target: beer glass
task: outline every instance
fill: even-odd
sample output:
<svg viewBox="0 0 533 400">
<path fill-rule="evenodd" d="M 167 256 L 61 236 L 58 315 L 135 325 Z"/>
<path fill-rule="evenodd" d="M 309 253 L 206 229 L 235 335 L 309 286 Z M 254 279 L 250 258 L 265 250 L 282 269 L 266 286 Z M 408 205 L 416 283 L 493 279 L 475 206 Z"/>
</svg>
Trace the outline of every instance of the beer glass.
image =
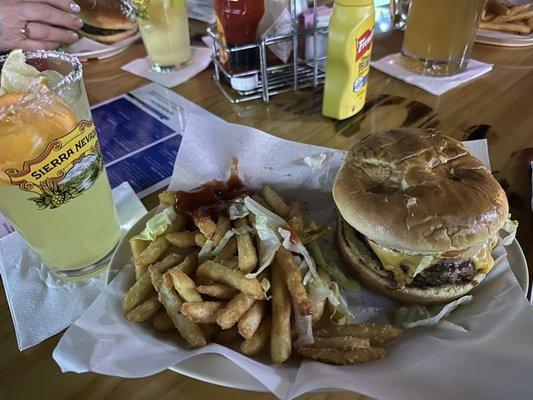
<svg viewBox="0 0 533 400">
<path fill-rule="evenodd" d="M 191 56 L 188 19 L 187 14 L 186 0 L 149 0 L 144 6 L 145 8 L 143 13 L 137 13 L 137 21 L 146 50 L 151 61 L 154 70 L 162 73 L 174 71 L 176 67 L 188 61 Z"/>
<path fill-rule="evenodd" d="M 0 94 L 0 212 L 6 216 L 50 270 L 61 278 L 80 279 L 100 272 L 107 266 L 110 257 L 121 235 L 121 229 L 112 197 L 111 191 L 83 83 L 82 67 L 78 59 L 70 55 L 58 52 L 40 51 L 22 54 L 16 67 L 5 56 L 0 59 L 3 67 L 2 84 L 7 93 Z"/>
<path fill-rule="evenodd" d="M 408 13 L 407 24 L 405 31 L 402 49 L 404 63 L 406 67 L 420 74 L 439 76 L 456 74 L 465 70 L 469 60 L 485 0 L 411 0 Z"/>
</svg>

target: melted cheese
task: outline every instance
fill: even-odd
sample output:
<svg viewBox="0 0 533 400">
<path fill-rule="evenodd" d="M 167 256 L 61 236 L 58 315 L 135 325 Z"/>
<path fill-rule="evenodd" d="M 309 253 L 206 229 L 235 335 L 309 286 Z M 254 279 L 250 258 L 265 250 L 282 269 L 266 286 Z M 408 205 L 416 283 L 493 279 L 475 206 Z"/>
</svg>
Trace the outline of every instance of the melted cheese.
<svg viewBox="0 0 533 400">
<path fill-rule="evenodd" d="M 432 255 L 411 255 L 398 252 L 381 246 L 372 241 L 368 240 L 369 245 L 380 260 L 385 269 L 392 272 L 398 284 L 403 285 L 411 283 L 414 277 L 424 270 L 446 258 L 441 255 L 436 254 Z M 485 273 L 490 272 L 494 265 L 494 260 L 492 256 L 491 251 L 496 244 L 495 240 L 488 240 L 475 255 L 470 258 L 473 263 L 476 270 Z M 401 267 L 402 265 L 408 268 L 408 272 L 404 272 Z"/>
</svg>

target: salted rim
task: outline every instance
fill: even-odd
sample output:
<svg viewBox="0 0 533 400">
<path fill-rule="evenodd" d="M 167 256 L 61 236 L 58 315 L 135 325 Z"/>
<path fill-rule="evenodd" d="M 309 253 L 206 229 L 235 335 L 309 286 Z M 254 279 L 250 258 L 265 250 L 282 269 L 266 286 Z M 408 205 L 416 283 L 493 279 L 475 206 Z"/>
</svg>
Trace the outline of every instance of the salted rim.
<svg viewBox="0 0 533 400">
<path fill-rule="evenodd" d="M 70 54 L 64 52 L 40 50 L 33 52 L 23 52 L 25 59 L 52 59 L 64 61 L 70 65 L 72 69 L 59 83 L 49 89 L 56 95 L 61 96 L 63 88 L 67 86 L 81 81 L 83 74 L 83 69 L 81 63 L 78 58 Z M 26 96 L 27 94 L 20 100 L 22 101 L 12 104 L 10 104 L 0 107 L 0 119 L 2 119 L 30 103 L 35 101 L 36 97 L 34 96 Z M 9 55 L 2 55 L 0 58 L 0 64 L 4 63 Z"/>
<path fill-rule="evenodd" d="M 67 62 L 72 67 L 72 71 L 67 74 L 55 87 L 49 88 L 55 92 L 65 85 L 74 83 L 80 80 L 83 76 L 83 69 L 81 63 L 78 58 L 70 54 L 63 52 L 51 50 L 39 50 L 34 52 L 24 52 L 23 54 L 26 60 L 29 59 L 50 59 L 50 58 Z M 4 63 L 9 55 L 0 56 L 0 63 Z"/>
</svg>

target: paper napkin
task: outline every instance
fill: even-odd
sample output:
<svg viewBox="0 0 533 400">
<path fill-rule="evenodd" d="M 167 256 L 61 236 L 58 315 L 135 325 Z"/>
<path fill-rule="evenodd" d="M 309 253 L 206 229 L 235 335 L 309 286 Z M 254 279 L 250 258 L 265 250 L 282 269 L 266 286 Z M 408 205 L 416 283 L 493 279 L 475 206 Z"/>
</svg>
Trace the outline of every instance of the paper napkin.
<svg viewBox="0 0 533 400">
<path fill-rule="evenodd" d="M 403 64 L 401 53 L 397 53 L 385 57 L 377 61 L 371 62 L 371 66 L 378 70 L 390 75 L 400 80 L 423 89 L 428 92 L 435 95 L 440 95 L 463 84 L 481 76 L 491 71 L 493 65 L 470 59 L 467 69 L 463 72 L 455 75 L 438 77 L 421 75 L 415 73 L 405 68 Z"/>
<path fill-rule="evenodd" d="M 151 63 L 148 57 L 134 60 L 122 67 L 122 69 L 131 73 L 145 78 L 168 88 L 176 86 L 190 79 L 209 66 L 211 59 L 211 49 L 204 47 L 199 47 L 191 46 L 191 59 L 186 63 L 178 67 L 176 71 L 168 73 L 159 73 L 153 70 Z"/>
<path fill-rule="evenodd" d="M 105 286 L 105 273 L 81 282 L 64 282 L 55 277 L 28 246 L 26 242 L 18 233 L 14 232 L 0 239 L 0 270 L 7 299 L 14 325 L 19 349 L 23 350 L 33 346 L 54 335 L 67 327 L 79 317 L 90 305 Z M 113 196 L 124 233 L 141 217 L 145 214 L 146 210 L 128 183 L 124 183 L 113 190 Z"/>
</svg>

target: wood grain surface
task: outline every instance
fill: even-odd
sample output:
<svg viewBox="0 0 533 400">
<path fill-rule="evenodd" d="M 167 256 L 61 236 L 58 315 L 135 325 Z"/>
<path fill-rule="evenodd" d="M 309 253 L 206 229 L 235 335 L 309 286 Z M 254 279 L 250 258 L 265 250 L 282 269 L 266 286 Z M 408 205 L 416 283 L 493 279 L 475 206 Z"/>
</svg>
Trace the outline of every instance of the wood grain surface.
<svg viewBox="0 0 533 400">
<path fill-rule="evenodd" d="M 493 171 L 507 192 L 513 216 L 520 221 L 519 239 L 526 253 L 529 265 L 533 266 L 533 232 L 531 206 L 531 175 L 530 162 L 533 158 L 533 48 L 511 49 L 476 44 L 473 53 L 474 59 L 495 64 L 493 70 L 489 74 L 438 97 L 406 84 L 375 70 L 371 70 L 367 103 L 362 113 L 348 120 L 337 122 L 321 116 L 322 89 L 318 88 L 275 96 L 269 105 L 256 101 L 233 106 L 227 102 L 212 80 L 210 68 L 173 90 L 227 121 L 255 127 L 283 138 L 347 150 L 352 138 L 370 131 L 404 126 L 433 127 L 462 140 L 487 138 Z M 147 378 L 129 380 L 92 374 L 62 374 L 50 355 L 58 340 L 58 335 L 29 350 L 19 353 L 7 303 L 2 287 L 0 301 L 0 399 L 143 399 L 147 398 L 191 400 L 196 399 L 273 399 L 272 395 L 247 392 L 215 386 L 168 371 Z M 92 105 L 148 83 L 145 79 L 130 74 L 119 69 L 126 62 L 145 55 L 143 45 L 138 43 L 121 55 L 105 60 L 84 62 L 86 89 Z M 393 32 L 376 36 L 373 53 L 375 59 L 399 50 L 401 42 L 401 32 Z M 301 399 L 330 400 L 358 399 L 363 397 L 352 393 L 308 394 Z M 154 195 L 143 200 L 150 209 L 155 203 Z"/>
</svg>

